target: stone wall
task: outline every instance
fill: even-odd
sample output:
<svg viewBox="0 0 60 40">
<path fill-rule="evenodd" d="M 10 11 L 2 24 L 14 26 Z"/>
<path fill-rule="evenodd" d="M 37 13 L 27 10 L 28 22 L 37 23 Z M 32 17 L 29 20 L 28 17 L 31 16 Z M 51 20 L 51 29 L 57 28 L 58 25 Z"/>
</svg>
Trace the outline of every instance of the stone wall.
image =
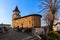
<svg viewBox="0 0 60 40">
<path fill-rule="evenodd" d="M 27 16 L 29 17 L 24 17 L 14 20 L 12 20 L 12 24 L 13 28 L 18 26 L 21 27 L 26 28 L 39 27 L 41 26 L 41 17 L 39 16 Z"/>
</svg>

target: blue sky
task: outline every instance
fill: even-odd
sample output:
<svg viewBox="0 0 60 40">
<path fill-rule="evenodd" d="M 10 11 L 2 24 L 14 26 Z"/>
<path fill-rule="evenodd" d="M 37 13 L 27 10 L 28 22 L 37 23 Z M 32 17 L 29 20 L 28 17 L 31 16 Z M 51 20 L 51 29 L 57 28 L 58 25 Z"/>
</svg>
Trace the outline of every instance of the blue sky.
<svg viewBox="0 0 60 40">
<path fill-rule="evenodd" d="M 12 18 L 13 10 L 15 9 L 16 5 L 17 5 L 21 13 L 20 14 L 21 16 L 25 16 L 31 14 L 41 14 L 37 12 L 39 12 L 38 4 L 40 4 L 38 2 L 40 1 L 36 0 L 0 0 L 0 23 L 9 24 L 13 23 L 12 22 Z"/>
</svg>

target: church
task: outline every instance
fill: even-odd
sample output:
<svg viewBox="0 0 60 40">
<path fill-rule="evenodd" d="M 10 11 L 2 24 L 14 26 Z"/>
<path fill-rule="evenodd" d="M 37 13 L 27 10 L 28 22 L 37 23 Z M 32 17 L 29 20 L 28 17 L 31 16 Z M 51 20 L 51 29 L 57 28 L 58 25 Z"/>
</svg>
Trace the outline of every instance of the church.
<svg viewBox="0 0 60 40">
<path fill-rule="evenodd" d="M 41 27 L 41 18 L 42 16 L 38 14 L 32 14 L 25 16 L 21 17 L 20 13 L 21 13 L 18 8 L 17 5 L 16 7 L 13 11 L 12 20 L 12 27 L 15 28 L 17 27 L 22 28 L 20 27 L 25 28 L 37 28 Z"/>
</svg>

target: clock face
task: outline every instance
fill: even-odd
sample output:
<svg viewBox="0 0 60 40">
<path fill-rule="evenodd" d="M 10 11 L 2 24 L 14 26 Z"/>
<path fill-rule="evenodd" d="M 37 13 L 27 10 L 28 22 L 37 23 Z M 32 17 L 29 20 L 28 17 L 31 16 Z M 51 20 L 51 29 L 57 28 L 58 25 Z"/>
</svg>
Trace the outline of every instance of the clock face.
<svg viewBox="0 0 60 40">
<path fill-rule="evenodd" d="M 13 15 L 13 19 L 16 18 L 16 15 Z"/>
<path fill-rule="evenodd" d="M 16 17 L 16 15 L 13 16 Z"/>
</svg>

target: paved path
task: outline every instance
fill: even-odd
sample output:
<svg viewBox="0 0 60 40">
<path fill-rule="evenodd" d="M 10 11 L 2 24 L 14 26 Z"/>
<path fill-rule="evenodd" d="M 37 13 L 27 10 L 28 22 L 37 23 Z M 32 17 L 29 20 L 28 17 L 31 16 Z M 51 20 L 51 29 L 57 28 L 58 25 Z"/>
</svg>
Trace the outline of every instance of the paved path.
<svg viewBox="0 0 60 40">
<path fill-rule="evenodd" d="M 60 33 L 58 36 L 58 40 L 60 40 Z"/>
<path fill-rule="evenodd" d="M 13 31 L 11 28 L 8 33 L 0 34 L 0 40 L 21 40 L 26 37 L 31 36 L 29 34 L 20 32 Z"/>
</svg>

